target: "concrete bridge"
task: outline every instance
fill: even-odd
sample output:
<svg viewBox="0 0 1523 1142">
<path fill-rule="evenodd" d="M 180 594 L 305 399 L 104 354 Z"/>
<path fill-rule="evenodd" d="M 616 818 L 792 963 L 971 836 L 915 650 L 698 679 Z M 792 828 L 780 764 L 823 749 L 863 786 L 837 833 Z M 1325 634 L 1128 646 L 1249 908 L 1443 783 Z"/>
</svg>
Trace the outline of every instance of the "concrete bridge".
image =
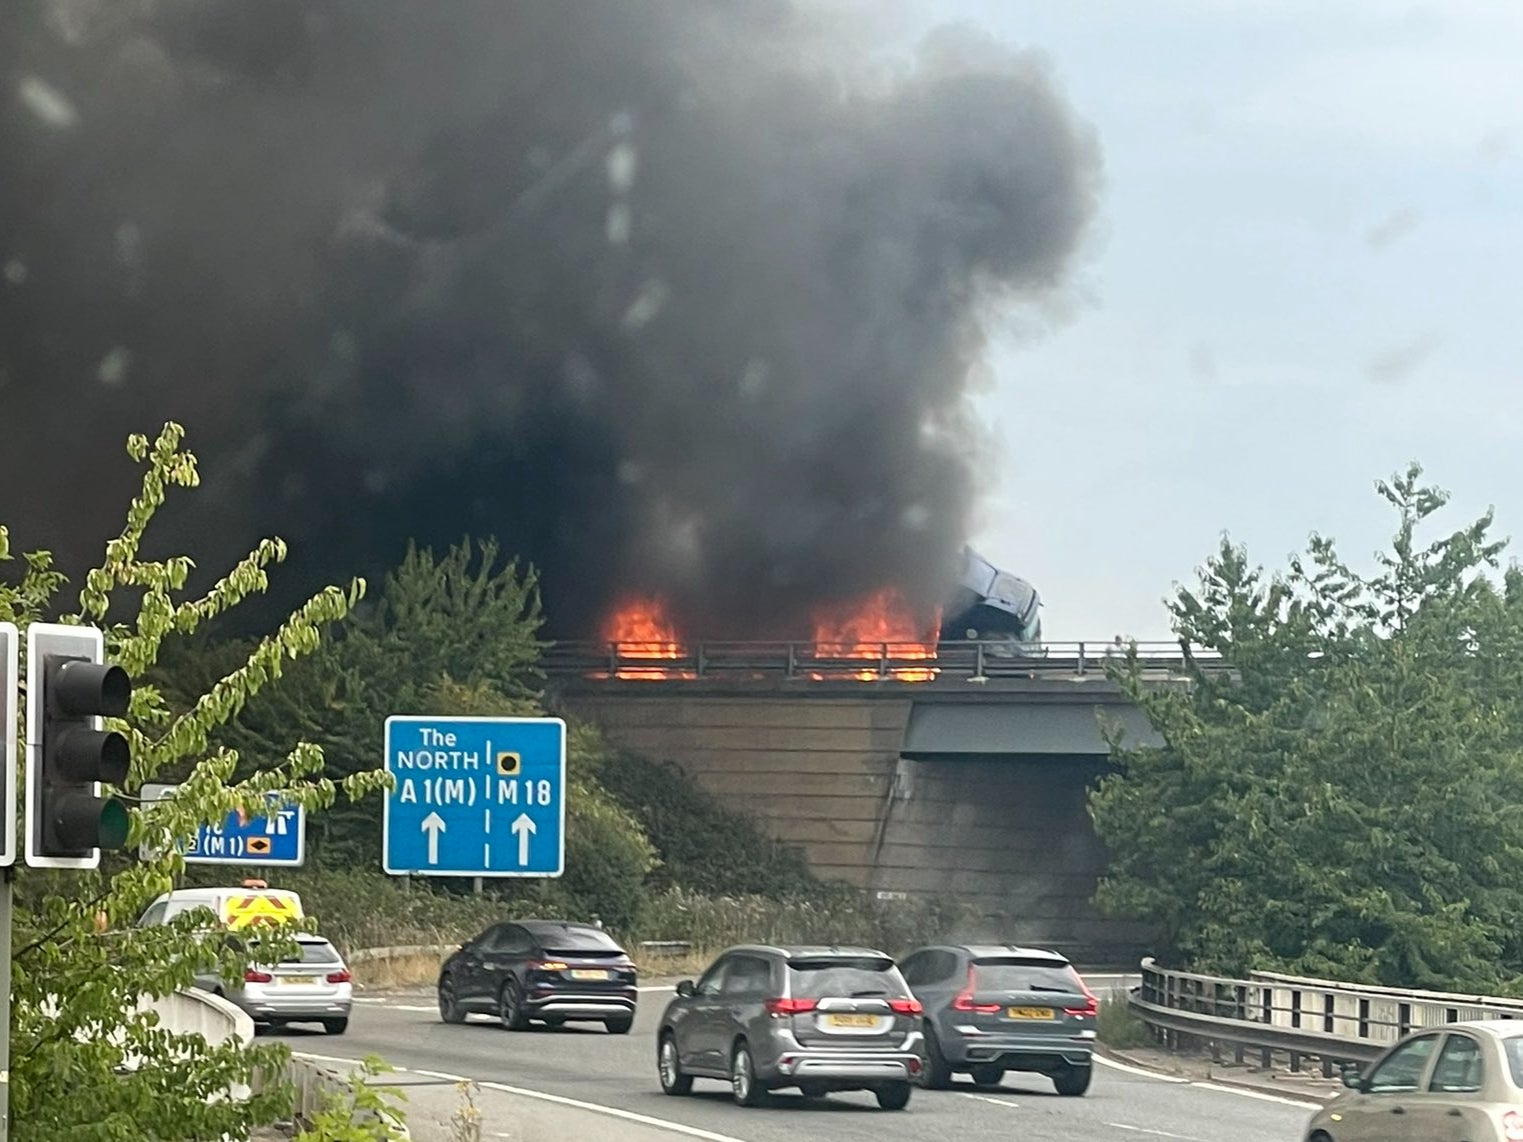
<svg viewBox="0 0 1523 1142">
<path fill-rule="evenodd" d="M 826 655 L 810 643 L 710 643 L 695 647 L 562 644 L 546 657 L 553 695 L 564 708 L 601 724 L 612 742 L 648 756 L 674 762 L 728 805 L 752 813 L 783 843 L 800 847 L 817 874 L 874 890 L 885 900 L 948 895 L 977 909 L 988 937 L 1054 945 L 1092 962 L 1130 957 L 1148 942 L 1144 929 L 1100 915 L 1089 902 L 1107 860 L 1086 812 L 1086 793 L 1109 766 L 1102 724 L 1116 724 L 1129 742 L 1155 740 L 1143 717 L 1105 675 L 1105 644 L 1050 644 L 997 655 L 992 644 L 941 644 L 930 659 L 925 647 L 902 643 Z M 1147 674 L 1163 685 L 1183 677 L 1179 647 L 1138 647 Z"/>
</svg>

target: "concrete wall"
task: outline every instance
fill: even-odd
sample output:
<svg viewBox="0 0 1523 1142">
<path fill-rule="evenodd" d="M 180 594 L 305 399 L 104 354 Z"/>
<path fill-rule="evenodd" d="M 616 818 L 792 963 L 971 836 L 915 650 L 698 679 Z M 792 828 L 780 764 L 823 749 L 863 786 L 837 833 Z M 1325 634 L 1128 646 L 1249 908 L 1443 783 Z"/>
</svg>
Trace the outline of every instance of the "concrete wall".
<svg viewBox="0 0 1523 1142">
<path fill-rule="evenodd" d="M 801 847 L 814 870 L 823 877 L 911 897 L 949 895 L 972 906 L 986 919 L 981 936 L 1059 945 L 1089 959 L 1129 960 L 1146 947 L 1145 932 L 1099 915 L 1088 902 L 1106 860 L 1085 809 L 1085 792 L 1105 764 L 1097 757 L 983 758 L 912 761 L 899 756 L 913 700 L 899 694 L 865 691 L 860 695 L 696 695 L 654 686 L 647 690 L 592 690 L 564 696 L 570 709 L 602 724 L 612 741 L 637 752 L 675 762 L 724 803 L 755 815 L 778 840 Z"/>
<path fill-rule="evenodd" d="M 922 896 L 949 893 L 978 912 L 984 921 L 971 937 L 1058 947 L 1090 960 L 1129 962 L 1147 948 L 1147 931 L 1102 915 L 1089 903 L 1107 860 L 1085 808 L 1088 789 L 1105 770 L 1104 759 L 1061 756 L 1049 758 L 988 758 L 901 762 L 887 823 L 869 882 L 871 888 Z"/>
<path fill-rule="evenodd" d="M 910 709 L 908 698 L 828 697 L 804 699 L 796 697 L 693 697 L 652 691 L 636 694 L 575 695 L 567 704 L 602 724 L 613 741 L 636 752 L 676 763 L 724 802 L 758 816 L 777 840 L 801 847 L 818 875 L 867 887 L 872 861 L 873 843 L 893 778 Z"/>
</svg>

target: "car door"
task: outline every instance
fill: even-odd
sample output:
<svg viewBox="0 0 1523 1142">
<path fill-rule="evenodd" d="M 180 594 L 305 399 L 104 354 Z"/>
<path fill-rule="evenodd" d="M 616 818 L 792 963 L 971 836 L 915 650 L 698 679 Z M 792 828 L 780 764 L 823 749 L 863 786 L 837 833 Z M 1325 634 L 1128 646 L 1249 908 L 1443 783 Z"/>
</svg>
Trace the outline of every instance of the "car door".
<svg viewBox="0 0 1523 1142">
<path fill-rule="evenodd" d="M 1487 1077 L 1486 1055 L 1482 1043 L 1469 1032 L 1451 1031 L 1445 1039 L 1432 1070 L 1423 1104 L 1417 1111 L 1417 1121 L 1422 1128 L 1423 1137 L 1439 1142 L 1469 1142 L 1490 1137 L 1493 1126 L 1484 1105 L 1484 1089 Z"/>
<path fill-rule="evenodd" d="M 487 929 L 465 945 L 460 951 L 453 970 L 459 1001 L 473 1007 L 479 1007 L 488 1001 L 483 960 L 484 952 L 490 941 L 494 939 L 501 925 Z"/>
<path fill-rule="evenodd" d="M 521 987 L 524 982 L 524 964 L 533 951 L 536 940 L 532 934 L 518 924 L 503 924 L 494 930 L 494 937 L 482 952 L 483 980 L 488 998 L 495 1003 L 509 977 L 516 978 Z"/>
<path fill-rule="evenodd" d="M 781 980 L 775 980 L 772 961 L 760 954 L 738 953 L 730 959 L 729 966 L 721 985 L 714 1021 L 716 1048 L 720 1053 L 721 1065 L 729 1067 L 733 1042 L 742 1036 L 753 1044 L 753 1056 L 766 1056 L 770 1049 L 763 1041 L 772 1030 L 772 1019 L 767 1007 L 768 999 L 781 994 Z"/>
<path fill-rule="evenodd" d="M 1425 1096 L 1423 1092 L 1442 1034 L 1434 1031 L 1405 1040 L 1378 1062 L 1357 1091 L 1335 1104 L 1340 1120 L 1338 1142 L 1397 1142 L 1404 1139 L 1430 1141 L 1433 1135 L 1420 1133 L 1421 1125 L 1410 1125 L 1419 1117 L 1416 1112 Z"/>
<path fill-rule="evenodd" d="M 730 957 L 726 956 L 715 962 L 697 983 L 694 995 L 688 1000 L 686 1015 L 676 1029 L 679 1053 L 686 1069 L 714 1074 L 726 1073 L 728 1060 L 721 1061 L 720 1034 L 717 1024 L 721 1000 L 721 989 L 730 965 Z"/>
</svg>

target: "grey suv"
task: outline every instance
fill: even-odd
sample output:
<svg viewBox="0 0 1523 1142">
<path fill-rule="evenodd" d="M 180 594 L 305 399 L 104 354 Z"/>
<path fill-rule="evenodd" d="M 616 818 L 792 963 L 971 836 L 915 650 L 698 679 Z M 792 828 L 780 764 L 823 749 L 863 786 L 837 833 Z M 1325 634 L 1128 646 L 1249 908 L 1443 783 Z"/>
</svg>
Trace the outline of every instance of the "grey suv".
<svg viewBox="0 0 1523 1142">
<path fill-rule="evenodd" d="M 998 1086 L 1006 1071 L 1038 1072 L 1052 1079 L 1059 1095 L 1082 1096 L 1090 1085 L 1098 1001 L 1066 958 L 1053 952 L 1010 945 L 924 947 L 901 961 L 901 972 L 924 1009 L 926 1064 L 921 1076 L 922 1086 L 944 1090 L 955 1072 L 967 1072 L 979 1086 Z"/>
<path fill-rule="evenodd" d="M 657 1042 L 658 1073 L 663 1090 L 672 1096 L 690 1093 L 695 1077 L 729 1082 L 735 1102 L 745 1107 L 759 1104 L 770 1090 L 797 1086 L 806 1097 L 821 1097 L 832 1091 L 871 1090 L 882 1109 L 901 1110 L 909 1103 L 912 1082 L 922 1070 L 920 1008 L 889 955 L 863 948 L 741 946 L 723 952 L 696 984 L 684 980 L 662 1017 Z"/>
</svg>

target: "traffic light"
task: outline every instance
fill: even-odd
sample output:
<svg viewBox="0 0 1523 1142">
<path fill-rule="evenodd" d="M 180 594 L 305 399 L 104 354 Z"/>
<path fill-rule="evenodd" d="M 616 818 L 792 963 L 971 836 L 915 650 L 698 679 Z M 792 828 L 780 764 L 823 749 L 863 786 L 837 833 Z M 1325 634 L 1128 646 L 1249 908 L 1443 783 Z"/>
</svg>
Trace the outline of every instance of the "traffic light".
<svg viewBox="0 0 1523 1142">
<path fill-rule="evenodd" d="M 0 624 L 0 767 L 0 804 L 5 815 L 0 822 L 0 868 L 14 865 L 16 857 L 17 782 L 16 763 L 16 745 L 19 732 L 17 697 L 19 686 L 19 633 L 15 623 L 4 622 Z"/>
<path fill-rule="evenodd" d="M 36 867 L 83 869 L 98 867 L 101 849 L 120 849 L 126 845 L 129 817 L 122 801 L 101 795 L 101 784 L 120 785 L 127 777 L 130 759 L 128 742 L 119 732 L 103 730 L 102 717 L 126 715 L 133 686 L 123 668 L 104 662 L 104 639 L 99 629 L 87 627 L 33 623 L 28 629 L 27 776 L 26 864 Z"/>
</svg>

